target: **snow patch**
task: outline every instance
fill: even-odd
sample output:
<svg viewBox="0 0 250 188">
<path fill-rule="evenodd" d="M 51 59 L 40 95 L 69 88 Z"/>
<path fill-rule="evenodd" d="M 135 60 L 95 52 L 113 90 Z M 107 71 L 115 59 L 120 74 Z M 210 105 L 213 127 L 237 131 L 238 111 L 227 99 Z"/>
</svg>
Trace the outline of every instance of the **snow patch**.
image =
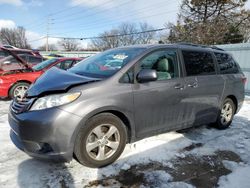
<svg viewBox="0 0 250 188">
<path fill-rule="evenodd" d="M 145 175 L 146 181 L 151 185 L 153 182 L 154 187 L 162 187 L 163 185 L 167 185 L 172 179 L 171 175 L 170 175 L 164 171 L 162 170 L 156 170 L 158 171 L 153 171 L 144 173 Z"/>
<path fill-rule="evenodd" d="M 127 145 L 121 157 L 113 164 L 101 169 L 96 169 L 84 167 L 74 160 L 69 163 L 61 164 L 57 164 L 39 161 L 31 158 L 14 146 L 10 140 L 9 135 L 9 126 L 7 120 L 7 115 L 10 101 L 0 101 L 0 141 L 1 145 L 0 156 L 0 182 L 1 188 L 23 187 L 27 188 L 38 187 L 64 187 L 62 186 L 82 187 L 91 181 L 100 179 L 113 175 L 117 175 L 121 169 L 128 170 L 134 165 L 146 164 L 154 162 L 158 162 L 169 168 L 173 167 L 170 161 L 177 157 L 182 158 L 190 154 L 198 156 L 214 154 L 216 150 L 228 150 L 238 154 L 244 163 L 239 163 L 228 161 L 222 163 L 233 172 L 227 176 L 221 177 L 219 183 L 221 187 L 249 187 L 250 183 L 250 124 L 250 100 L 246 100 L 240 112 L 236 115 L 230 128 L 226 130 L 219 131 L 213 128 L 208 128 L 204 126 L 193 129 L 185 133 L 180 133 L 172 132 L 152 137 Z M 169 174 L 164 171 L 159 171 L 147 172 L 144 173 L 148 179 L 158 179 L 160 183 L 160 187 L 171 187 L 190 188 L 194 187 L 184 182 L 170 182 L 171 178 Z M 202 143 L 202 147 L 197 147 L 189 151 L 182 152 L 184 148 L 194 143 Z"/>
<path fill-rule="evenodd" d="M 220 178 L 219 183 L 218 183 L 220 188 L 248 188 L 250 184 L 250 166 L 240 167 L 239 165 L 233 172 L 227 176 L 224 176 Z"/>
</svg>

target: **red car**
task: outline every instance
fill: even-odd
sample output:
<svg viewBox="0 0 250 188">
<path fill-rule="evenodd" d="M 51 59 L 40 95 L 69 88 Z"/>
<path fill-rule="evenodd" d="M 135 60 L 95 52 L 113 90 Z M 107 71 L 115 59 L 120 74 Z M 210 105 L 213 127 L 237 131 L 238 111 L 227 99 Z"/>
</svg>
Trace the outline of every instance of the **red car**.
<svg viewBox="0 0 250 188">
<path fill-rule="evenodd" d="M 8 98 L 6 97 L 13 98 L 22 99 L 23 96 L 30 85 L 31 84 L 40 76 L 47 70 L 52 67 L 55 66 L 61 69 L 67 70 L 75 64 L 82 60 L 82 58 L 54 58 L 42 62 L 32 67 L 25 63 L 26 69 L 13 70 L 9 71 L 1 72 L 0 75 L 0 97 L 3 98 Z"/>
</svg>

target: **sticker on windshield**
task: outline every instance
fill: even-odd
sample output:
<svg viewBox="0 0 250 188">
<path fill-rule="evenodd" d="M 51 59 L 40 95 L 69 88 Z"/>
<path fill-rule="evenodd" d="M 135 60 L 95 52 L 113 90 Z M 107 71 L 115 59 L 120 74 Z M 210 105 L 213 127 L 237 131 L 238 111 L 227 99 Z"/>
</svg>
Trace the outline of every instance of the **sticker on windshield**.
<svg viewBox="0 0 250 188">
<path fill-rule="evenodd" d="M 113 57 L 115 59 L 123 60 L 127 58 L 129 56 L 122 54 L 118 54 Z"/>
</svg>

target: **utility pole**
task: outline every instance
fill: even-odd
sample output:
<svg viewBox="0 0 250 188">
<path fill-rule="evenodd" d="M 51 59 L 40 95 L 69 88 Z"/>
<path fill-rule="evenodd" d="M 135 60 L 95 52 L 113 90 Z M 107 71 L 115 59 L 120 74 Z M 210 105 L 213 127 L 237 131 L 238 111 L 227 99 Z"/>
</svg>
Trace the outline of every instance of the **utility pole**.
<svg viewBox="0 0 250 188">
<path fill-rule="evenodd" d="M 50 51 L 49 50 L 49 35 L 50 25 L 53 24 L 52 21 L 54 19 L 51 19 L 50 14 L 47 19 L 46 30 L 46 52 Z"/>
</svg>

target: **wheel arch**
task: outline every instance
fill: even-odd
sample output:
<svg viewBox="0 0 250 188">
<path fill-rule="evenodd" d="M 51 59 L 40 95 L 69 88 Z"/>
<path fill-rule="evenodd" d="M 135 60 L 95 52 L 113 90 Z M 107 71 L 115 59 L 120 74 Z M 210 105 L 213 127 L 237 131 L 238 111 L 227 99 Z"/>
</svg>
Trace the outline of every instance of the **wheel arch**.
<svg viewBox="0 0 250 188">
<path fill-rule="evenodd" d="M 123 122 L 127 129 L 128 136 L 127 140 L 128 138 L 128 142 L 131 142 L 132 135 L 131 124 L 129 118 L 123 113 L 117 110 L 105 110 L 107 111 L 102 111 L 98 113 L 91 117 L 95 117 L 93 116 L 103 113 L 110 113 L 116 116 Z"/>
<path fill-rule="evenodd" d="M 23 82 L 28 84 L 32 84 L 32 82 L 28 80 L 18 80 L 12 84 L 10 88 L 9 86 L 8 93 L 9 98 L 10 96 L 10 92 L 13 87 L 18 83 L 19 83 Z"/>
<path fill-rule="evenodd" d="M 74 132 L 71 139 L 71 144 L 73 144 L 74 145 L 76 137 L 77 134 L 81 127 L 85 125 L 90 118 L 92 118 L 97 115 L 103 113 L 110 113 L 116 116 L 123 122 L 127 129 L 128 137 L 128 142 L 133 142 L 135 135 L 133 120 L 131 115 L 123 113 L 123 110 L 112 107 L 108 106 L 110 107 L 105 107 L 98 109 L 92 111 L 84 115 L 82 119 L 79 123 Z"/>
<path fill-rule="evenodd" d="M 232 100 L 234 102 L 235 106 L 235 114 L 237 112 L 238 108 L 238 102 L 237 98 L 233 95 L 229 95 L 225 97 L 225 99 L 228 98 Z"/>
</svg>

